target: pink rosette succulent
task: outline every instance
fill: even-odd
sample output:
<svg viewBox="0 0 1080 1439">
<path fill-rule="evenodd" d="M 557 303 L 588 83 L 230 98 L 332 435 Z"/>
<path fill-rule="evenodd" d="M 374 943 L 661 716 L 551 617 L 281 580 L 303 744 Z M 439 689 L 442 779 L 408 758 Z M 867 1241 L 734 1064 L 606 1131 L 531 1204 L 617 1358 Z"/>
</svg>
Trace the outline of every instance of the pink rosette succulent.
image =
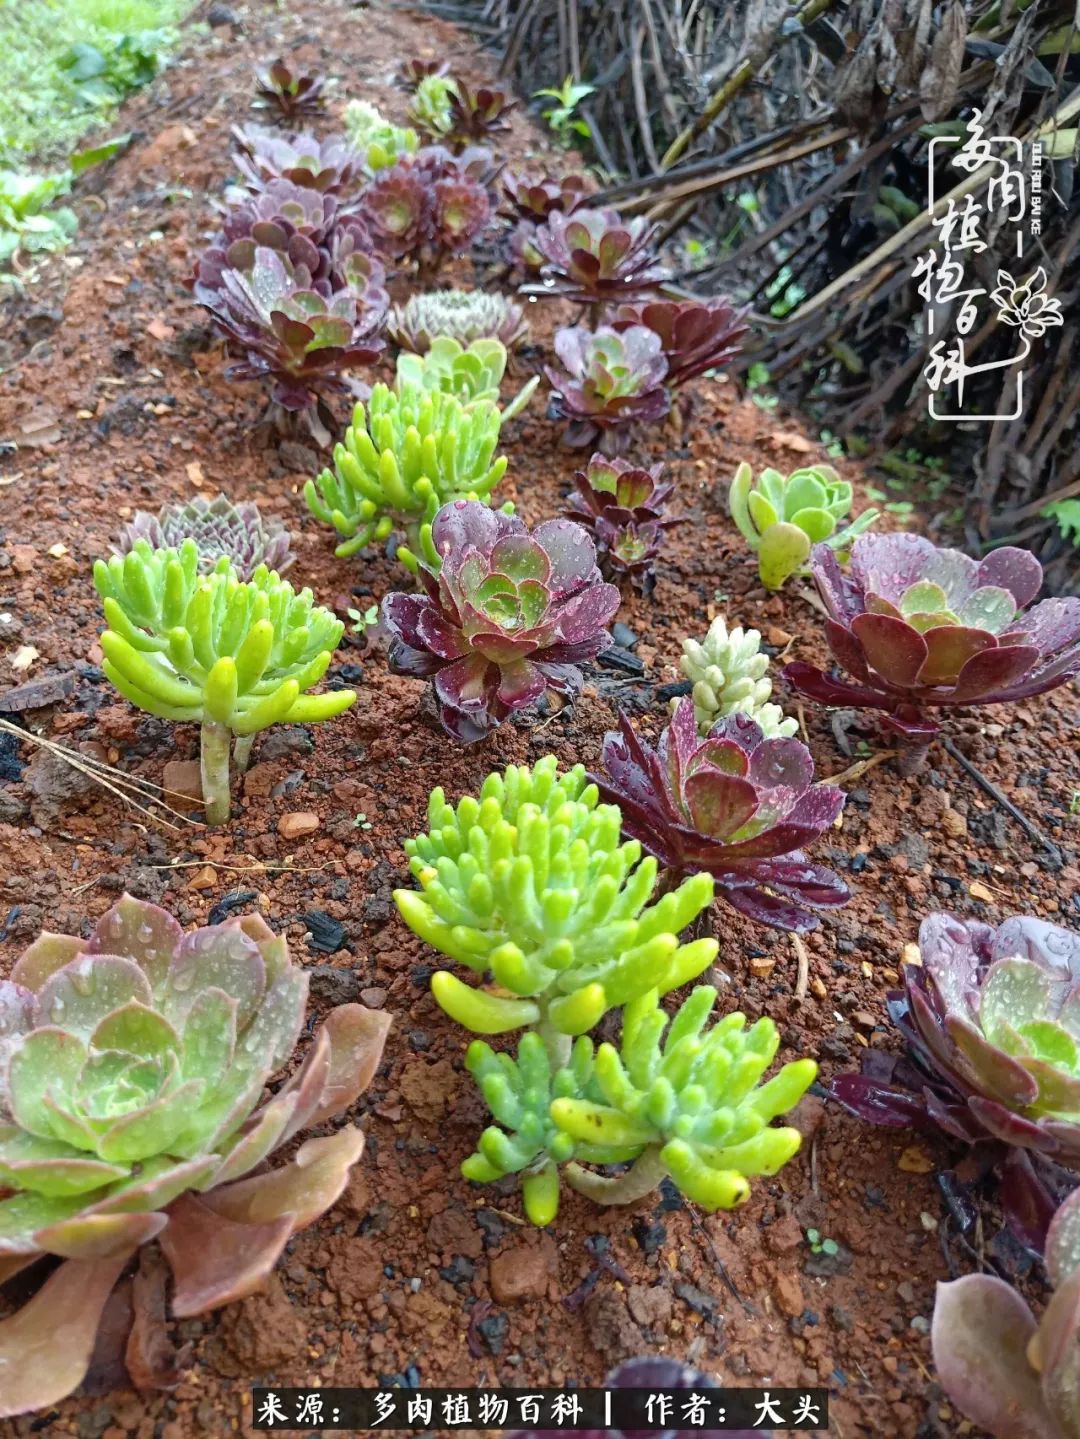
<svg viewBox="0 0 1080 1439">
<path fill-rule="evenodd" d="M 545 365 L 545 372 L 553 391 L 550 404 L 552 416 L 569 420 L 563 443 L 575 449 L 596 443 L 607 453 L 618 453 L 628 445 L 630 428 L 636 423 L 658 421 L 668 413 L 671 398 L 665 384 L 667 369 L 659 338 L 643 326 L 634 326 L 622 332 L 603 326 L 594 331 L 582 325 L 557 330 L 553 345 L 562 370 Z"/>
<path fill-rule="evenodd" d="M 594 304 L 632 300 L 653 294 L 667 274 L 658 261 L 654 243 L 659 228 L 643 218 L 624 219 L 616 209 L 577 207 L 570 213 L 554 210 L 537 229 L 533 241 L 545 260 L 541 273 L 549 290 L 575 300 Z"/>
</svg>

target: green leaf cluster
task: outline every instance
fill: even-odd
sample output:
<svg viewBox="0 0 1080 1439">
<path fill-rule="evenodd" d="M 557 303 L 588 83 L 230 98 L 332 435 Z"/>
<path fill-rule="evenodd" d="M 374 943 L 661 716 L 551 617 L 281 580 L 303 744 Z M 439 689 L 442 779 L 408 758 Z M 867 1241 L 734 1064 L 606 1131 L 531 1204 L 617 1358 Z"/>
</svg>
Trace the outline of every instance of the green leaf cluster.
<svg viewBox="0 0 1080 1439">
<path fill-rule="evenodd" d="M 251 735 L 279 721 L 310 723 L 329 718 L 345 710 L 355 699 L 354 691 L 339 690 L 317 695 L 306 695 L 324 676 L 345 627 L 329 610 L 315 605 L 310 589 L 297 590 L 261 565 L 246 584 L 239 581 L 226 556 L 210 574 L 199 574 L 199 550 L 192 539 L 175 549 L 153 550 L 147 541 L 139 540 L 128 554 L 95 562 L 94 579 L 109 626 L 101 637 L 105 673 L 118 690 L 141 709 L 173 720 L 217 722 L 239 736 Z"/>
<path fill-rule="evenodd" d="M 592 1029 L 606 1011 L 656 987 L 666 993 L 700 974 L 716 954 L 715 940 L 679 942 L 678 935 L 711 901 L 714 881 L 703 873 L 691 877 L 654 904 L 648 903 L 656 885 L 657 861 L 643 855 L 638 841 L 621 841 L 621 816 L 617 806 L 601 804 L 581 765 L 560 776 L 554 755 L 545 757 L 530 768 L 513 765 L 487 777 L 478 797 L 467 796 L 451 807 L 440 787 L 429 797 L 429 832 L 404 844 L 421 890 L 396 890 L 397 907 L 411 929 L 440 952 L 481 975 L 490 971 L 502 992 L 468 986 L 446 970 L 432 976 L 432 992 L 445 1012 L 475 1033 L 496 1034 L 542 1022 L 560 1035 L 577 1035 Z"/>
<path fill-rule="evenodd" d="M 334 447 L 334 466 L 306 483 L 304 495 L 310 512 L 344 537 L 335 552 L 340 557 L 351 555 L 373 541 L 385 540 L 394 530 L 404 531 L 413 545 L 422 544 L 421 529 L 431 524 L 441 506 L 456 499 L 486 499 L 505 473 L 507 458 L 495 455 L 501 424 L 498 407 L 486 399 L 464 404 L 454 394 L 401 382 L 393 390 L 383 384 L 374 385 L 368 404 L 358 403 L 343 442 Z"/>
<path fill-rule="evenodd" d="M 400 354 L 397 361 L 397 381 L 399 388 L 413 386 L 428 392 L 439 392 L 454 395 L 467 408 L 477 403 L 498 403 L 501 384 L 507 365 L 507 349 L 500 340 L 493 338 L 477 338 L 464 347 L 456 338 L 443 335 L 434 338 L 427 352 L 422 355 L 406 352 Z M 503 424 L 522 411 L 539 383 L 539 375 L 531 378 L 514 399 L 499 414 Z"/>
<path fill-rule="evenodd" d="M 851 510 L 854 489 L 831 466 L 821 465 L 799 469 L 786 476 L 771 468 L 763 470 L 755 483 L 750 465 L 743 461 L 738 467 L 729 490 L 729 511 L 741 533 L 759 557 L 759 575 L 767 589 L 777 589 L 793 574 L 805 567 L 814 543 L 826 543 L 835 548 L 845 548 L 877 518 L 878 510 L 866 510 L 847 527 L 840 527 Z"/>
<path fill-rule="evenodd" d="M 581 766 L 560 774 L 554 755 L 530 767 L 514 766 L 488 776 L 479 794 L 450 805 L 440 787 L 429 797 L 428 832 L 404 842 L 419 889 L 394 892 L 399 911 L 415 934 L 480 978 L 471 985 L 445 969 L 432 975 L 432 993 L 445 1012 L 476 1035 L 524 1030 L 514 1054 L 497 1051 L 481 1039 L 470 1044 L 465 1060 L 494 1116 L 461 1171 L 476 1183 L 520 1173 L 527 1215 L 541 1226 L 556 1218 L 561 1178 L 603 1203 L 625 1203 L 648 1192 L 668 1174 L 686 1195 L 707 1209 L 731 1208 L 748 1198 L 750 1177 L 775 1173 L 798 1149 L 799 1133 L 770 1123 L 797 1102 L 817 1073 L 812 1060 L 795 1061 L 761 1084 L 780 1044 L 776 1026 L 765 1017 L 747 1029 L 744 1015 L 728 1014 L 706 1029 L 717 995 L 709 985 L 696 988 L 670 1021 L 660 1006 L 661 996 L 698 977 L 717 955 L 715 939 L 680 940 L 680 935 L 713 898 L 713 879 L 695 874 L 652 903 L 658 867 L 636 841 L 622 841 L 620 809 L 600 803 Z M 588 1035 L 613 1008 L 622 1008 L 621 1042 L 595 1045 Z M 628 1163 L 627 1174 L 609 1178 L 588 1167 Z"/>
</svg>

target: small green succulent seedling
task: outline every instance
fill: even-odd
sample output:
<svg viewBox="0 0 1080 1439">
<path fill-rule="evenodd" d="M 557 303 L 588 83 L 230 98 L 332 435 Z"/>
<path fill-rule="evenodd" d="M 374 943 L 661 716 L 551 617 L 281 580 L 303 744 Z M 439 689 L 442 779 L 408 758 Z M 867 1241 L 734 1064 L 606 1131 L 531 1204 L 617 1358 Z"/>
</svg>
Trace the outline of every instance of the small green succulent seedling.
<svg viewBox="0 0 1080 1439">
<path fill-rule="evenodd" d="M 495 456 L 501 424 L 498 408 L 487 400 L 466 406 L 453 395 L 406 384 L 394 389 L 377 383 L 366 406 L 358 402 L 343 443 L 335 445 L 333 470 L 327 469 L 305 486 L 305 499 L 312 514 L 335 529 L 343 538 L 335 553 L 340 557 L 350 556 L 370 543 L 383 540 L 396 530 L 405 532 L 411 546 L 421 545 L 421 527 L 429 525 L 442 505 L 457 499 L 486 499 L 505 473 L 507 458 Z"/>
<path fill-rule="evenodd" d="M 375 106 L 364 100 L 353 100 L 347 104 L 344 114 L 345 131 L 349 139 L 364 157 L 364 169 L 371 174 L 390 167 L 405 156 L 413 154 L 420 148 L 420 137 L 415 129 L 395 125 Z"/>
<path fill-rule="evenodd" d="M 421 890 L 397 889 L 394 898 L 407 925 L 436 950 L 482 976 L 490 971 L 499 989 L 471 987 L 446 970 L 432 976 L 432 993 L 446 1013 L 476 1034 L 496 1034 L 533 1026 L 545 1037 L 557 1066 L 566 1062 L 571 1036 L 586 1033 L 611 1007 L 623 1004 L 654 987 L 664 994 L 701 974 L 718 952 L 715 939 L 679 943 L 679 933 L 712 901 L 713 880 L 705 874 L 693 875 L 652 905 L 657 863 L 643 856 L 639 842 L 621 840 L 621 813 L 616 806 L 599 804 L 596 786 L 587 783 L 582 765 L 559 775 L 555 756 L 546 756 L 530 768 L 513 766 L 487 777 L 478 797 L 466 796 L 452 807 L 439 787 L 429 797 L 429 832 L 404 843 Z"/>
<path fill-rule="evenodd" d="M 190 538 L 177 549 L 153 550 L 146 540 L 138 540 L 127 554 L 95 562 L 94 578 L 109 626 L 100 638 L 105 675 L 126 698 L 143 710 L 170 719 L 201 724 L 202 787 L 208 824 L 224 823 L 230 810 L 229 739 L 236 736 L 235 757 L 238 770 L 246 767 L 254 734 L 277 722 L 312 723 L 333 717 L 352 705 L 356 692 L 345 689 L 315 695 L 305 694 L 323 678 L 343 632 L 344 624 L 328 610 L 315 605 L 309 588 L 298 592 L 261 564 L 246 583 L 239 580 L 227 556 L 208 574 L 199 574 L 199 549 Z"/>
<path fill-rule="evenodd" d="M 687 637 L 683 642 L 680 669 L 693 684 L 692 695 L 698 733 L 705 737 L 718 721 L 733 713 L 745 714 L 756 721 L 767 738 L 793 736 L 797 730 L 797 720 L 784 716 L 779 705 L 769 702 L 773 684 L 767 676 L 769 657 L 760 651 L 761 635 L 757 630 L 734 627 L 729 630 L 724 616 L 716 616 L 702 642 Z M 676 697 L 671 703 L 673 711 L 679 702 Z"/>
<path fill-rule="evenodd" d="M 416 86 L 408 115 L 424 133 L 434 138 L 447 135 L 452 127 L 451 97 L 456 89 L 454 80 L 446 75 L 432 74 L 422 78 Z"/>
<path fill-rule="evenodd" d="M 500 340 L 492 338 L 477 338 L 465 347 L 454 337 L 437 336 L 425 355 L 402 352 L 397 359 L 397 381 L 399 386 L 414 386 L 429 392 L 436 391 L 455 395 L 467 409 L 475 403 L 498 403 L 501 384 L 507 364 L 507 350 Z M 500 412 L 502 424 L 523 410 L 540 382 L 537 374 L 531 378 L 513 400 Z"/>
<path fill-rule="evenodd" d="M 560 1178 L 599 1203 L 630 1203 L 646 1195 L 668 1175 L 686 1196 L 709 1211 L 736 1208 L 750 1196 L 750 1177 L 775 1174 L 799 1149 L 800 1132 L 770 1122 L 794 1106 L 816 1076 L 816 1063 L 806 1059 L 789 1062 L 770 1081 L 759 1083 L 780 1045 L 776 1026 L 765 1017 L 746 1030 L 743 1014 L 729 1014 L 705 1030 L 718 993 L 710 986 L 698 986 L 669 1022 L 654 988 L 625 1007 L 620 1048 L 578 1037 L 564 1065 L 554 1068 L 539 1033 L 522 1035 L 516 1059 L 475 1040 L 465 1059 L 496 1122 L 481 1133 L 476 1152 L 462 1163 L 464 1178 L 488 1183 L 511 1173 L 521 1173 L 526 1214 L 535 1224 L 548 1225 L 558 1213 Z M 631 1169 L 613 1178 L 582 1167 L 628 1163 Z"/>
<path fill-rule="evenodd" d="M 831 1257 L 839 1254 L 839 1245 L 837 1241 L 831 1238 L 822 1236 L 816 1228 L 807 1228 L 806 1233 L 806 1239 L 813 1254 L 824 1254 Z"/>
<path fill-rule="evenodd" d="M 868 509 L 849 525 L 838 529 L 851 510 L 854 489 L 829 466 L 820 465 L 797 470 L 786 477 L 770 467 L 762 471 L 755 485 L 750 464 L 741 462 L 729 487 L 729 513 L 752 549 L 758 553 L 760 578 L 767 589 L 778 589 L 793 574 L 805 567 L 814 543 L 825 543 L 835 549 L 845 548 L 877 519 L 878 510 Z"/>
</svg>

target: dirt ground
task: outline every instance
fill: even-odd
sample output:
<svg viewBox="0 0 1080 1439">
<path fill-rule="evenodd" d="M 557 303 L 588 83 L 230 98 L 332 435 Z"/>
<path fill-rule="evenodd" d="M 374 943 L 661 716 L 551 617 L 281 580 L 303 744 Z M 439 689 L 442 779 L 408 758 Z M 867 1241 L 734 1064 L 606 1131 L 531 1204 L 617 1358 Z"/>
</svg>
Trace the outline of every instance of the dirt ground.
<svg viewBox="0 0 1080 1439">
<path fill-rule="evenodd" d="M 627 1211 L 605 1211 L 570 1193 L 549 1232 L 525 1226 L 514 1184 L 474 1188 L 457 1171 L 485 1117 L 462 1063 L 466 1036 L 437 1009 L 426 984 L 436 958 L 397 918 L 390 891 L 408 879 L 402 840 L 422 829 L 428 791 L 473 792 L 490 770 L 555 752 L 562 763 L 593 762 L 620 706 L 653 734 L 663 722 L 682 635 L 702 633 L 715 612 L 762 629 L 774 654 L 823 661 L 819 617 L 796 585 L 768 598 L 722 503 L 738 460 L 788 469 L 825 455 L 813 434 L 740 398 L 731 383 L 699 382 L 689 425 L 645 434 L 633 453 L 665 461 L 687 524 L 670 532 L 652 602 L 627 593 L 619 617 L 642 673 L 595 666 L 578 705 L 554 715 L 520 715 L 481 746 L 461 748 L 438 734 L 419 682 L 390 675 L 380 645 L 349 637 L 330 675 L 359 689 L 359 702 L 336 723 L 264 733 L 226 828 L 206 832 L 189 819 L 156 826 L 55 758 L 0 734 L 0 974 L 41 928 L 79 932 L 126 890 L 166 905 L 186 926 L 257 908 L 312 970 L 313 1012 L 356 997 L 395 1016 L 385 1064 L 359 1107 L 369 1146 L 341 1203 L 292 1242 L 266 1293 L 172 1330 L 191 1358 L 173 1393 L 136 1396 L 103 1358 L 91 1387 L 50 1412 L 2 1425 L 2 1433 L 145 1439 L 248 1433 L 249 1384 L 556 1384 L 596 1381 L 622 1356 L 659 1349 L 689 1359 L 727 1383 L 829 1385 L 837 1437 L 971 1434 L 946 1402 L 932 1372 L 928 1334 L 935 1282 L 973 1268 L 982 1249 L 1014 1263 L 991 1208 L 978 1235 L 960 1238 L 942 1205 L 934 1174 L 951 1162 L 946 1147 L 867 1128 L 811 1095 L 800 1110 L 803 1152 L 734 1215 L 703 1216 L 670 1191 Z M 494 65 L 461 31 L 417 13 L 312 0 L 291 14 L 272 2 L 213 8 L 216 25 L 122 115 L 135 143 L 77 203 L 83 222 L 76 243 L 23 295 L 6 301 L 0 347 L 0 439 L 19 442 L 0 457 L 0 687 L 64 671 L 75 679 L 71 695 L 28 718 L 35 732 L 160 783 L 166 762 L 197 756 L 197 733 L 138 713 L 112 692 L 98 669 L 100 616 L 89 569 L 133 510 L 222 489 L 288 521 L 296 536 L 293 579 L 339 610 L 365 608 L 402 580 L 383 553 L 336 561 L 331 536 L 307 514 L 299 491 L 320 460 L 301 446 L 271 444 L 258 428 L 262 391 L 222 378 L 223 355 L 184 288 L 196 252 L 215 229 L 212 202 L 231 173 L 229 127 L 250 117 L 251 65 L 284 51 L 334 76 L 333 109 L 365 96 L 402 121 L 406 99 L 390 82 L 402 58 L 446 54 L 459 74 L 489 79 Z M 954 741 L 1061 849 L 1062 869 L 938 749 L 918 780 L 902 780 L 888 761 L 852 781 L 842 823 L 812 853 L 850 877 L 854 899 L 807 938 L 803 984 L 793 941 L 723 910 L 716 975 L 732 1006 L 777 1020 L 785 1058 L 812 1054 L 828 1074 L 855 1065 L 864 1046 L 892 1044 L 881 1003 L 924 913 L 942 908 L 996 922 L 1017 911 L 1079 925 L 1077 692 L 1071 687 L 1043 699 L 953 719 Z M 510 465 L 502 490 L 530 523 L 559 512 L 575 463 L 538 398 L 504 437 Z M 821 777 L 849 769 L 828 715 L 807 709 L 805 728 Z M 532 370 L 568 311 L 534 304 Z M 513 161 L 543 152 L 548 142 L 519 118 L 504 151 Z M 319 816 L 315 832 L 286 841 L 278 824 L 298 811 Z M 807 1228 L 838 1242 L 837 1254 L 812 1253 Z M 12 665 L 27 645 L 39 652 L 26 671 Z"/>
</svg>

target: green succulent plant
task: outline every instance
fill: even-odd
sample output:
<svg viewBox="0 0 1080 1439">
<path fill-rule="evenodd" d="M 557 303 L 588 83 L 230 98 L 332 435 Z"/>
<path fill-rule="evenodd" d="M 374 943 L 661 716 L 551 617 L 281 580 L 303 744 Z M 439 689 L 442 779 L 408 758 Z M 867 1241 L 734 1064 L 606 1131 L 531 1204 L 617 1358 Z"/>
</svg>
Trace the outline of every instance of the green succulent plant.
<svg viewBox="0 0 1080 1439">
<path fill-rule="evenodd" d="M 157 1238 L 173 1274 L 172 1312 L 178 1317 L 199 1314 L 250 1294 L 261 1285 L 291 1236 L 334 1204 L 363 1148 L 364 1134 L 353 1124 L 328 1137 L 307 1139 L 287 1166 L 268 1168 L 269 1156 L 299 1133 L 340 1113 L 366 1088 L 378 1066 L 390 1020 L 355 1003 L 337 1007 L 319 1030 L 301 1067 L 266 1099 L 267 1081 L 290 1060 L 304 1024 L 309 975 L 291 962 L 287 944 L 255 914 L 185 933 L 164 910 L 126 895 L 97 922 L 88 939 L 44 932 L 23 952 L 0 991 L 0 1283 L 48 1254 L 63 1259 L 20 1311 L 0 1321 L 0 1418 L 52 1404 L 79 1386 L 90 1362 L 99 1320 L 111 1291 L 137 1248 Z"/>
<path fill-rule="evenodd" d="M 713 899 L 713 879 L 695 874 L 651 905 L 658 867 L 636 841 L 621 841 L 621 814 L 616 806 L 601 804 L 581 765 L 559 775 L 555 756 L 546 756 L 530 768 L 513 766 L 487 777 L 478 797 L 466 796 L 452 807 L 439 787 L 429 797 L 429 832 L 404 843 L 420 890 L 395 890 L 397 907 L 411 929 L 441 953 L 481 975 L 490 972 L 504 993 L 468 985 L 446 970 L 432 975 L 432 993 L 446 1013 L 476 1034 L 495 1034 L 536 1025 L 558 1066 L 566 1061 L 570 1037 L 590 1030 L 607 1010 L 656 987 L 663 994 L 700 975 L 718 952 L 715 939 L 679 943 L 678 935 Z"/>
<path fill-rule="evenodd" d="M 498 403 L 501 384 L 507 364 L 507 349 L 499 339 L 477 338 L 464 347 L 455 337 L 436 336 L 425 355 L 403 352 L 397 359 L 397 381 L 399 386 L 414 386 L 429 392 L 443 392 L 455 396 L 468 408 L 475 403 Z M 531 378 L 512 401 L 500 413 L 502 423 L 520 414 L 540 382 L 537 374 Z"/>
<path fill-rule="evenodd" d="M 491 1182 L 511 1173 L 520 1173 L 525 1211 L 531 1221 L 542 1227 L 556 1219 L 559 1201 L 559 1166 L 571 1160 L 609 1165 L 636 1159 L 641 1148 L 597 1145 L 581 1142 L 559 1130 L 550 1116 L 553 1099 L 584 1098 L 590 1091 L 593 1069 L 594 1046 L 584 1035 L 575 1040 L 567 1063 L 554 1069 L 542 1036 L 529 1030 L 519 1040 L 517 1057 L 493 1050 L 484 1040 L 474 1040 L 467 1050 L 465 1064 L 480 1089 L 496 1123 L 487 1127 L 479 1137 L 476 1151 L 461 1164 L 462 1176 L 477 1183 Z"/>
<path fill-rule="evenodd" d="M 511 1173 L 521 1173 L 525 1212 L 536 1225 L 550 1224 L 558 1212 L 560 1178 L 600 1203 L 629 1203 L 652 1191 L 666 1175 L 693 1201 L 709 1211 L 735 1208 L 749 1197 L 751 1177 L 776 1173 L 799 1149 L 799 1131 L 770 1122 L 793 1107 L 816 1076 L 817 1065 L 807 1058 L 788 1063 L 767 1083 L 759 1083 L 780 1045 L 775 1023 L 763 1017 L 747 1030 L 743 1014 L 730 1013 L 705 1030 L 718 993 L 710 986 L 697 986 L 671 1020 L 661 1009 L 655 988 L 626 1004 L 620 1046 L 577 1038 L 565 1064 L 554 1068 L 539 1033 L 523 1034 L 516 1059 L 475 1040 L 465 1059 L 496 1122 L 481 1133 L 476 1152 L 462 1163 L 463 1176 L 475 1182 L 490 1182 Z M 632 1168 L 613 1178 L 582 1167 L 628 1163 Z"/>
<path fill-rule="evenodd" d="M 767 589 L 778 589 L 792 575 L 806 566 L 813 544 L 824 543 L 835 549 L 845 548 L 874 522 L 879 512 L 873 508 L 863 512 L 849 525 L 839 528 L 851 510 L 854 489 L 831 466 L 819 465 L 796 470 L 786 477 L 770 467 L 762 471 L 755 485 L 750 465 L 743 461 L 738 467 L 729 490 L 729 511 L 741 533 L 759 557 L 759 575 Z"/>
<path fill-rule="evenodd" d="M 698 732 L 705 737 L 719 720 L 733 713 L 744 714 L 756 721 L 766 738 L 789 737 L 797 732 L 797 720 L 784 716 L 779 705 L 769 702 L 773 686 L 767 676 L 769 657 L 760 652 L 761 635 L 757 630 L 734 627 L 729 630 L 724 616 L 716 616 L 702 642 L 689 638 L 683 641 L 680 668 L 693 685 L 692 695 Z M 679 701 L 674 697 L 670 705 L 673 712 Z"/>
<path fill-rule="evenodd" d="M 797 1152 L 802 1138 L 796 1128 L 771 1126 L 771 1121 L 794 1107 L 816 1077 L 817 1063 L 807 1058 L 786 1063 L 768 1082 L 759 1083 L 780 1047 L 775 1022 L 763 1016 L 747 1029 L 744 1015 L 734 1011 L 704 1030 L 718 995 L 713 986 L 697 986 L 671 1019 L 660 1009 L 658 991 L 652 990 L 625 1005 L 620 1049 L 603 1042 L 595 1054 L 591 1085 L 597 1098 L 570 1096 L 553 1098 L 549 1115 L 558 1129 L 579 1144 L 637 1148 L 639 1154 L 627 1173 L 611 1178 L 582 1169 L 579 1162 L 570 1162 L 563 1173 L 571 1186 L 602 1203 L 628 1203 L 651 1191 L 667 1175 L 690 1200 L 710 1211 L 737 1207 L 750 1196 L 750 1177 L 775 1174 Z"/>
<path fill-rule="evenodd" d="M 235 761 L 241 771 L 246 767 L 254 734 L 277 722 L 312 723 L 331 718 L 349 707 L 356 697 L 352 689 L 306 694 L 324 676 L 345 627 L 330 611 L 314 604 L 311 590 L 294 591 L 291 585 L 261 564 L 246 583 L 239 580 L 227 556 L 209 573 L 200 573 L 199 547 L 189 538 L 178 548 L 154 550 L 146 540 L 138 540 L 127 554 L 95 562 L 94 577 L 108 627 L 100 638 L 104 671 L 117 690 L 139 708 L 164 718 L 201 724 L 201 770 L 206 819 L 213 825 L 227 820 L 230 806 L 230 740 L 236 736 Z"/>
<path fill-rule="evenodd" d="M 347 104 L 344 114 L 345 131 L 349 139 L 364 157 L 364 168 L 370 175 L 392 166 L 405 156 L 413 154 L 420 148 L 420 137 L 415 129 L 395 125 L 375 106 L 364 100 L 353 100 Z"/>
<path fill-rule="evenodd" d="M 408 115 L 424 133 L 434 138 L 447 135 L 452 127 L 451 97 L 456 91 L 455 82 L 447 75 L 431 74 L 422 78 L 416 86 Z"/>
<path fill-rule="evenodd" d="M 335 446 L 333 470 L 327 469 L 305 485 L 305 499 L 312 514 L 344 536 L 335 553 L 340 557 L 350 556 L 371 542 L 385 540 L 394 530 L 404 531 L 411 545 L 422 545 L 422 527 L 430 525 L 441 506 L 455 499 L 486 499 L 505 473 L 507 459 L 495 456 L 501 424 L 498 408 L 487 400 L 465 406 L 456 396 L 406 383 L 394 390 L 380 383 L 374 386 L 367 406 L 358 402 L 343 442 Z"/>
</svg>

